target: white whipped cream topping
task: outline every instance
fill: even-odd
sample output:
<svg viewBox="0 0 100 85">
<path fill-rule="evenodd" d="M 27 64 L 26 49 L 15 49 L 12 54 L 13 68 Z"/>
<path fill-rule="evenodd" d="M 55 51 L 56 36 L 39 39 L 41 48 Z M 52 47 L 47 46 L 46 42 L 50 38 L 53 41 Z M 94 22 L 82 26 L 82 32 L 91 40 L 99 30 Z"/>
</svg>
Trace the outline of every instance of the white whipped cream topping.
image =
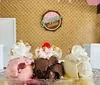
<svg viewBox="0 0 100 85">
<path fill-rule="evenodd" d="M 71 52 L 68 56 L 67 58 L 70 60 L 77 61 L 81 61 L 89 59 L 87 56 L 87 52 L 86 54 L 84 47 L 83 49 L 80 45 L 76 45 L 72 47 L 72 51 Z"/>
<path fill-rule="evenodd" d="M 86 54 L 84 47 L 83 49 L 80 45 L 76 45 L 74 46 L 73 46 L 72 50 L 72 54 L 78 56 L 87 56 L 87 52 Z"/>
<path fill-rule="evenodd" d="M 32 56 L 32 53 L 30 53 L 31 46 L 27 43 L 25 45 L 24 42 L 20 40 L 20 42 L 16 43 L 18 44 L 13 45 L 11 51 L 10 56 L 12 56 L 12 58 L 22 57 L 25 56 L 31 58 L 32 58 L 33 54 Z"/>
<path fill-rule="evenodd" d="M 35 51 L 36 57 L 43 58 L 47 58 L 48 59 L 52 56 L 54 56 L 58 58 L 61 58 L 62 54 L 62 52 L 60 48 L 56 47 L 56 50 L 53 50 L 55 49 L 51 47 L 49 48 L 45 47 L 45 49 L 41 48 L 38 47 Z"/>
</svg>

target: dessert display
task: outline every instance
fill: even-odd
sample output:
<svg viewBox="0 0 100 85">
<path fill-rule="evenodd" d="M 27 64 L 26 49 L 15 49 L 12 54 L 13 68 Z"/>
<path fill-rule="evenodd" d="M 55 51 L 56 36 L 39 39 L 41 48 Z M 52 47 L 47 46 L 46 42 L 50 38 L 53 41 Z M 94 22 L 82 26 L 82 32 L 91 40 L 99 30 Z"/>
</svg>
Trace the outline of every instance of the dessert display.
<svg viewBox="0 0 100 85">
<path fill-rule="evenodd" d="M 10 82 L 7 82 L 7 85 L 49 85 L 47 84 L 52 85 L 94 85 L 94 83 L 92 81 L 92 77 L 93 75 L 91 66 L 89 60 L 89 58 L 86 53 L 84 48 L 83 48 L 79 45 L 74 45 L 71 50 L 69 54 L 65 57 L 63 61 L 61 60 L 62 54 L 62 50 L 54 45 L 51 46 L 50 43 L 46 42 L 40 47 L 37 47 L 35 51 L 36 56 L 33 60 L 32 57 L 32 53 L 30 52 L 31 46 L 27 43 L 22 42 L 24 41 L 19 41 L 18 43 L 11 48 L 10 55 L 12 58 L 8 63 L 8 65 L 6 71 L 6 75 L 8 80 L 10 80 Z M 5 81 L 4 83 L 6 83 Z"/>
</svg>

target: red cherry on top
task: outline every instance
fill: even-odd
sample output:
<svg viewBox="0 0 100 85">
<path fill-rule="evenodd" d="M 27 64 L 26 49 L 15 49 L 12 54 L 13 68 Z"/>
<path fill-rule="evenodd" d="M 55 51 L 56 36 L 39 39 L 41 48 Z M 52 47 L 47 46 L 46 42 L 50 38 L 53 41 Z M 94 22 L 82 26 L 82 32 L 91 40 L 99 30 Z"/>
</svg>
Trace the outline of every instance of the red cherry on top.
<svg viewBox="0 0 100 85">
<path fill-rule="evenodd" d="M 47 42 L 46 42 L 42 45 L 42 49 L 44 47 L 50 48 L 52 46 Z"/>
</svg>

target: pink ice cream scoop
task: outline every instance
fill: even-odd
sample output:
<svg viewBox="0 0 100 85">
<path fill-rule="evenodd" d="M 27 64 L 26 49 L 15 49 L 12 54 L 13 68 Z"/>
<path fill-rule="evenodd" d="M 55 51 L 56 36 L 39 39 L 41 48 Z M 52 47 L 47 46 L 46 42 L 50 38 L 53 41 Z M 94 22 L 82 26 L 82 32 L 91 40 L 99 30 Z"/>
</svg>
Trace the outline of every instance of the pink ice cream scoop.
<svg viewBox="0 0 100 85">
<path fill-rule="evenodd" d="M 9 61 L 6 72 L 7 78 L 11 80 L 15 80 L 26 81 L 32 78 L 33 74 L 33 65 L 34 65 L 32 60 L 31 60 L 26 57 L 19 57 L 21 58 L 16 58 Z"/>
</svg>

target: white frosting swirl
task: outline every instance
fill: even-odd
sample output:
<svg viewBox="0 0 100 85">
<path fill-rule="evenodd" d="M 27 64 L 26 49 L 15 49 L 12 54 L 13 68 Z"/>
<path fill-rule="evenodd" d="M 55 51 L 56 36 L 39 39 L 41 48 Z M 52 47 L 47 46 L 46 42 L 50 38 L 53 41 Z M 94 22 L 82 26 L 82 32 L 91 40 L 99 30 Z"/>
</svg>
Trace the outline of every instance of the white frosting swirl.
<svg viewBox="0 0 100 85">
<path fill-rule="evenodd" d="M 41 48 L 38 47 L 35 51 L 36 57 L 41 58 L 47 58 L 48 59 L 52 56 L 54 56 L 58 58 L 61 58 L 62 54 L 62 52 L 60 48 L 58 47 L 53 48 L 55 47 L 46 48 L 48 47 L 43 48 L 39 47 Z"/>
<path fill-rule="evenodd" d="M 12 58 L 22 57 L 25 56 L 31 58 L 32 58 L 33 54 L 32 56 L 32 53 L 30 53 L 31 46 L 27 43 L 24 43 L 21 39 L 18 43 L 13 45 L 11 49 L 10 56 L 12 56 Z"/>
<path fill-rule="evenodd" d="M 68 56 L 67 58 L 70 60 L 77 61 L 83 61 L 89 59 L 87 56 L 87 52 L 86 54 L 84 47 L 83 49 L 80 45 L 76 45 L 72 47 L 72 51 L 71 52 Z"/>
</svg>

